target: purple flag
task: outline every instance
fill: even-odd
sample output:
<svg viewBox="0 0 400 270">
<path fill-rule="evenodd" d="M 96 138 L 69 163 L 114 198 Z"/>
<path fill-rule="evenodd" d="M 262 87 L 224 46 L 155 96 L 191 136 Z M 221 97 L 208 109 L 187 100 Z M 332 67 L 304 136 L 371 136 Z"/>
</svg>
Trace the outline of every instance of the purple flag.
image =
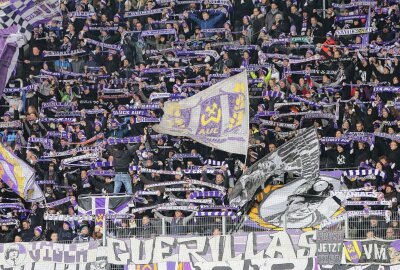
<svg viewBox="0 0 400 270">
<path fill-rule="evenodd" d="M 19 51 L 18 48 L 18 39 L 17 41 L 18 36 L 22 39 L 22 35 L 17 35 L 18 27 L 14 25 L 8 28 L 0 30 L 0 59 L 2 60 L 0 63 L 0 95 L 2 95 L 6 85 L 16 65 Z"/>
</svg>

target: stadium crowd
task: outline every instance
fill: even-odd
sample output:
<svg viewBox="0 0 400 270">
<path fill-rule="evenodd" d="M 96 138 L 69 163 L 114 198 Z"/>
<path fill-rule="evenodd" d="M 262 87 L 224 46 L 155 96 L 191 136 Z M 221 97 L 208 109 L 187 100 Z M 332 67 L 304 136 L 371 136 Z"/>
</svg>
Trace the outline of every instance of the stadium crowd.
<svg viewBox="0 0 400 270">
<path fill-rule="evenodd" d="M 0 242 L 52 240 L 79 242 L 102 238 L 101 228 L 90 223 L 44 220 L 44 213 L 77 216 L 76 199 L 83 194 L 121 193 L 136 194 L 148 185 L 169 181 L 196 179 L 226 188 L 229 193 L 236 181 L 247 168 L 285 142 L 285 132 L 315 125 L 321 138 L 321 169 L 354 169 L 359 167 L 374 168 L 385 173 L 363 177 L 349 177 L 344 180 L 349 188 L 359 188 L 368 183 L 383 192 L 386 199 L 394 203 L 390 206 L 373 205 L 373 209 L 397 211 L 397 202 L 400 197 L 400 150 L 396 136 L 400 128 L 397 99 L 400 88 L 399 1 L 378 0 L 376 5 L 357 4 L 346 6 L 350 1 L 288 0 L 284 1 L 244 0 L 165 1 L 161 0 L 62 0 L 61 4 L 62 20 L 54 19 L 50 24 L 35 28 L 29 44 L 20 50 L 18 66 L 1 100 L 2 109 L 1 141 L 36 170 L 37 180 L 44 191 L 47 205 L 25 203 L 25 209 L 0 209 L 1 216 L 20 220 L 17 225 L 1 225 Z M 162 116 L 162 105 L 166 100 L 190 97 L 214 83 L 246 69 L 249 71 L 251 132 L 248 158 L 212 149 L 186 138 L 155 134 L 151 126 Z M 150 218 L 166 217 L 172 233 L 220 233 L 218 229 L 204 228 L 195 232 L 185 229 L 186 225 L 194 222 L 194 213 L 183 211 L 154 211 L 150 209 L 134 213 L 131 220 L 118 225 L 146 238 L 157 233 L 150 223 Z M 165 186 L 157 186 L 153 195 L 142 195 L 146 200 L 137 203 L 137 208 L 167 202 L 168 198 L 189 199 L 193 186 L 189 182 L 183 185 L 186 189 L 167 191 Z M 398 220 L 380 224 L 374 235 L 385 238 L 400 237 Z M 21 201 L 15 193 L 0 181 L 0 202 L 9 203 Z M 389 136 L 348 140 L 339 140 L 352 132 L 385 133 Z M 370 223 L 376 228 L 376 217 L 360 217 L 359 223 Z M 318 118 L 302 117 L 302 113 L 310 111 L 321 112 Z M 58 205 L 50 204 L 70 196 L 71 200 Z M 97 159 L 90 147 L 102 148 Z M 392 91 L 373 91 L 377 87 L 391 87 Z M 226 199 L 213 199 L 218 206 L 227 203 Z M 365 32 L 350 31 L 357 28 L 372 29 Z M 323 113 L 335 115 L 335 119 L 326 119 Z M 273 111 L 288 115 L 284 117 L 273 116 Z M 116 140 L 126 137 L 138 138 L 130 141 Z M 86 163 L 77 157 L 89 155 Z M 135 170 L 136 165 L 150 170 Z M 21 120 L 21 126 L 11 124 Z M 351 208 L 364 209 L 365 205 Z"/>
</svg>

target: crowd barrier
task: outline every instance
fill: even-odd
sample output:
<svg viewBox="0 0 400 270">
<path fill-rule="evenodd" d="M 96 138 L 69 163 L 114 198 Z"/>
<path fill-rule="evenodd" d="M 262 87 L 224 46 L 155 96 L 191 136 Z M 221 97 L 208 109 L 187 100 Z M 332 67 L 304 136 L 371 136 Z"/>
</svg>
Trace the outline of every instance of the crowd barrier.
<svg viewBox="0 0 400 270">
<path fill-rule="evenodd" d="M 157 236 L 174 235 L 199 236 L 224 235 L 231 234 L 234 232 L 259 232 L 268 231 L 268 229 L 259 226 L 255 223 L 248 219 L 242 220 L 236 217 L 220 216 L 222 217 L 194 217 L 185 225 L 174 225 L 169 223 L 166 219 L 158 218 L 149 219 L 143 224 L 143 219 L 106 219 L 106 226 L 103 233 L 104 237 L 111 236 L 111 237 L 124 238 L 134 237 L 141 238 L 149 238 Z M 353 215 L 346 216 L 325 226 L 323 229 L 331 231 L 343 231 L 347 239 L 364 239 L 376 237 L 384 239 L 400 239 L 400 218 L 399 214 L 385 211 L 379 211 L 380 215 L 363 215 L 351 216 Z M 288 227 L 285 227 L 280 230 L 292 230 Z"/>
<path fill-rule="evenodd" d="M 346 239 L 343 231 L 319 230 L 321 231 L 285 231 L 243 232 L 226 235 L 202 236 L 167 235 L 144 239 L 134 237 L 128 238 L 106 237 L 106 246 L 100 241 L 67 244 L 47 242 L 33 242 L 0 244 L 0 269 L 5 270 L 17 269 L 32 270 L 52 269 L 59 270 L 81 270 L 85 269 L 98 270 L 161 270 L 222 269 L 227 270 L 232 269 L 291 269 L 295 270 L 340 269 L 369 269 L 400 269 L 400 240 L 392 240 L 375 238 L 362 240 L 352 239 Z M 334 268 L 327 266 L 335 264 Z"/>
</svg>

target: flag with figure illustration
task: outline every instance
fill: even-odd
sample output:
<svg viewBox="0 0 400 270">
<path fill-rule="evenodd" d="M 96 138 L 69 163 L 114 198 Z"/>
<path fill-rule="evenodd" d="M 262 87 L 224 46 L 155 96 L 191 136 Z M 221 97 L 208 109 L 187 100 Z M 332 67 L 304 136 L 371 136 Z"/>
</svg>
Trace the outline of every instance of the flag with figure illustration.
<svg viewBox="0 0 400 270">
<path fill-rule="evenodd" d="M 105 219 L 106 215 L 111 214 L 123 214 L 129 211 L 129 204 L 132 200 L 132 195 L 111 195 L 113 196 L 105 195 L 80 195 L 78 198 L 78 214 L 93 215 L 95 216 L 95 225 L 103 226 Z"/>
<path fill-rule="evenodd" d="M 35 182 L 35 172 L 33 168 L 32 168 L 22 160 L 15 155 L 8 149 L 2 144 L 0 144 L 0 179 L 24 200 L 30 202 L 34 202 L 44 200 L 44 195 L 42 191 L 39 186 Z"/>
<path fill-rule="evenodd" d="M 247 75 L 246 71 L 217 83 L 193 96 L 177 102 L 170 101 L 165 103 L 163 111 L 164 115 L 159 125 L 154 125 L 154 130 L 159 133 L 177 136 L 185 136 L 205 145 L 228 152 L 246 155 L 248 147 L 249 125 L 249 104 Z"/>
</svg>

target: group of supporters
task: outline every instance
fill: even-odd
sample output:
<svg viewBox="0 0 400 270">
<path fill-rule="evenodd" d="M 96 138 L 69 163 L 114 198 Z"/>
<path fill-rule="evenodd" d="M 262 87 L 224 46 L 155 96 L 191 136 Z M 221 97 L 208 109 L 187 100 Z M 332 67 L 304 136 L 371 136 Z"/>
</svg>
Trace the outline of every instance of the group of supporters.
<svg viewBox="0 0 400 270">
<path fill-rule="evenodd" d="M 143 198 L 134 208 L 158 205 L 178 199 L 184 199 L 178 205 L 189 206 L 194 192 L 219 190 L 224 194 L 229 194 L 242 173 L 259 159 L 274 151 L 288 139 L 287 132 L 306 127 L 315 126 L 321 139 L 321 169 L 355 170 L 361 166 L 381 172 L 371 176 L 345 177 L 344 182 L 351 189 L 372 185 L 394 204 L 390 206 L 374 206 L 378 210 L 397 212 L 398 187 L 400 164 L 399 132 L 400 126 L 397 98 L 400 91 L 400 13 L 398 1 L 385 0 L 352 2 L 345 0 L 288 0 L 284 1 L 254 0 L 197 0 L 185 1 L 143 0 L 62 0 L 61 4 L 62 18 L 56 18 L 48 24 L 34 29 L 31 41 L 20 50 L 17 68 L 1 99 L 2 119 L 0 126 L 2 142 L 36 170 L 36 180 L 45 193 L 46 203 L 24 203 L 24 209 L 0 209 L 0 215 L 4 218 L 19 220 L 17 224 L 1 224 L 0 241 L 9 242 L 50 240 L 82 242 L 102 238 L 103 230 L 92 222 L 79 221 L 76 202 L 79 195 L 125 193 Z M 151 128 L 162 116 L 162 104 L 168 100 L 179 100 L 196 94 L 209 86 L 244 70 L 248 71 L 250 100 L 250 145 L 247 158 L 207 147 L 187 138 L 158 134 Z M 162 216 L 167 220 L 170 234 L 220 234 L 219 219 L 213 219 L 214 224 L 196 222 L 196 212 L 151 208 L 133 212 L 129 220 L 114 225 L 121 228 L 121 237 L 137 235 L 145 237 L 160 234 L 158 222 Z M 18 196 L 0 181 L 0 203 L 19 203 Z M 364 233 L 356 230 L 368 223 L 375 225 L 376 217 L 360 217 L 363 221 L 351 223 L 355 235 Z M 399 238 L 398 221 L 391 221 L 386 231 L 375 232 L 375 237 L 386 237 L 390 230 Z M 59 214 L 72 217 L 64 221 L 44 220 L 44 214 Z M 229 204 L 225 196 L 211 197 L 216 206 Z M 171 181 L 187 181 L 171 186 L 157 184 Z M 194 184 L 193 178 L 208 185 Z"/>
</svg>

